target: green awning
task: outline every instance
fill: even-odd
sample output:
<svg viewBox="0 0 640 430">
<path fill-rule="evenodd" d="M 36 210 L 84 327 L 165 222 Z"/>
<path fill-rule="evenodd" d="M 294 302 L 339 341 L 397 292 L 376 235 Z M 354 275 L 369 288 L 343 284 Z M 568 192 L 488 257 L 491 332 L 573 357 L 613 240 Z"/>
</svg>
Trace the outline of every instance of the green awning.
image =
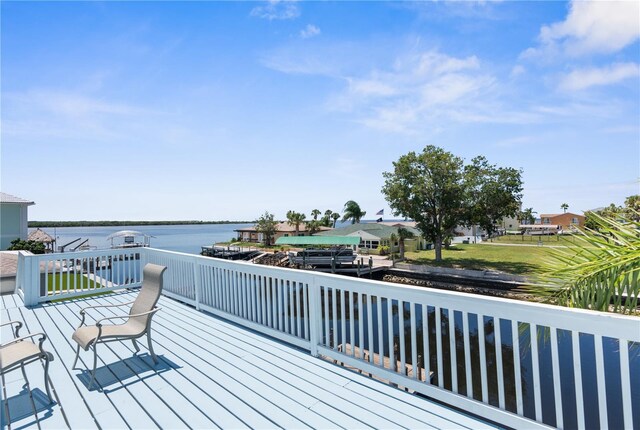
<svg viewBox="0 0 640 430">
<path fill-rule="evenodd" d="M 276 240 L 276 245 L 358 245 L 361 239 L 357 236 L 287 236 L 285 237 L 281 237 Z"/>
</svg>

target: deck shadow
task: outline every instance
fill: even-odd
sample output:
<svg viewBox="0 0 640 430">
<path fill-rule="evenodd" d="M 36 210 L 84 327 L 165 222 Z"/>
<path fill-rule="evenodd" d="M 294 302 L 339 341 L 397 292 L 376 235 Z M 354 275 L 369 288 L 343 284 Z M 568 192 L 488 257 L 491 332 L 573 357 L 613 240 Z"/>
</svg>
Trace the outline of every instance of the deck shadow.
<svg viewBox="0 0 640 430">
<path fill-rule="evenodd" d="M 80 373 L 76 375 L 79 381 L 90 391 L 100 391 L 106 393 L 114 392 L 127 387 L 135 383 L 140 383 L 149 378 L 154 377 L 171 370 L 179 369 L 182 367 L 162 355 L 158 355 L 158 363 L 154 364 L 152 358 L 148 353 L 138 354 L 128 358 L 112 362 L 100 367 L 96 368 L 95 381 L 89 389 L 89 383 L 91 379 L 91 369 L 82 369 Z M 107 387 L 118 385 L 112 388 Z"/>
<path fill-rule="evenodd" d="M 3 408 L 8 407 L 9 416 L 7 417 L 8 423 L 16 423 L 31 416 L 33 417 L 33 422 L 26 423 L 19 428 L 28 427 L 49 417 L 53 414 L 53 407 L 58 404 L 49 398 L 45 392 L 38 388 L 34 388 L 31 392 L 35 406 L 35 412 L 29 395 L 30 393 L 25 383 L 20 393 L 6 399 L 2 404 Z"/>
</svg>

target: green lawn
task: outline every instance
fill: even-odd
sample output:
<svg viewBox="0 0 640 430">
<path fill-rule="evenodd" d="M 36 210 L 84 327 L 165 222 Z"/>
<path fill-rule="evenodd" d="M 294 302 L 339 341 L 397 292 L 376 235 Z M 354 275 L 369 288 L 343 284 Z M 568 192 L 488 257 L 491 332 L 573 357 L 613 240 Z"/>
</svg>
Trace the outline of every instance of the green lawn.
<svg viewBox="0 0 640 430">
<path fill-rule="evenodd" d="M 435 263 L 435 251 L 431 250 L 406 253 L 407 262 L 413 264 L 423 264 L 444 267 L 477 270 L 495 270 L 507 273 L 526 276 L 534 278 L 543 271 L 543 258 L 548 255 L 551 248 L 527 246 L 504 246 L 481 244 L 466 244 L 462 245 L 456 245 L 449 250 L 443 249 L 443 262 Z"/>
</svg>

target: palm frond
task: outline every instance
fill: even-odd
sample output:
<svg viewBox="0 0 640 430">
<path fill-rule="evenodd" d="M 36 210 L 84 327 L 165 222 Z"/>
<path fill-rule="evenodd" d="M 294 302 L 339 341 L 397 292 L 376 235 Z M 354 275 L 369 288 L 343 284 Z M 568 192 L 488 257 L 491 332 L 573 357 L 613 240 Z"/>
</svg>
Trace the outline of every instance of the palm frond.
<svg viewBox="0 0 640 430">
<path fill-rule="evenodd" d="M 574 234 L 577 246 L 563 249 L 554 249 L 544 261 L 546 269 L 541 279 L 543 284 L 526 288 L 532 293 L 547 301 L 566 306 L 629 314 L 638 314 L 640 290 L 640 223 L 634 219 L 614 218 L 594 214 L 597 228 L 580 230 Z"/>
</svg>

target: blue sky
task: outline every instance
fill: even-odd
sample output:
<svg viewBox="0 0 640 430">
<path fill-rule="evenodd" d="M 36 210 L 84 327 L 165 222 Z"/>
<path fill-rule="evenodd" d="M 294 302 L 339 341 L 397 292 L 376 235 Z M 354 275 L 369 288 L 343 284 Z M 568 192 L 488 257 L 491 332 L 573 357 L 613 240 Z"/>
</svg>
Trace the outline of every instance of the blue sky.
<svg viewBox="0 0 640 430">
<path fill-rule="evenodd" d="M 346 200 L 356 200 L 371 217 L 383 207 L 387 218 L 392 214 L 380 191 L 383 175 L 401 155 L 434 144 L 468 160 L 482 154 L 495 164 L 523 169 L 524 205 L 540 213 L 560 212 L 564 201 L 576 212 L 623 201 L 625 197 L 640 192 L 640 2 L 451 2 L 384 2 L 1 2 L 2 191 L 37 202 L 30 210 L 31 220 L 224 220 L 254 220 L 267 209 L 281 219 L 289 208 L 309 215 L 312 209 L 341 211 Z"/>
</svg>

